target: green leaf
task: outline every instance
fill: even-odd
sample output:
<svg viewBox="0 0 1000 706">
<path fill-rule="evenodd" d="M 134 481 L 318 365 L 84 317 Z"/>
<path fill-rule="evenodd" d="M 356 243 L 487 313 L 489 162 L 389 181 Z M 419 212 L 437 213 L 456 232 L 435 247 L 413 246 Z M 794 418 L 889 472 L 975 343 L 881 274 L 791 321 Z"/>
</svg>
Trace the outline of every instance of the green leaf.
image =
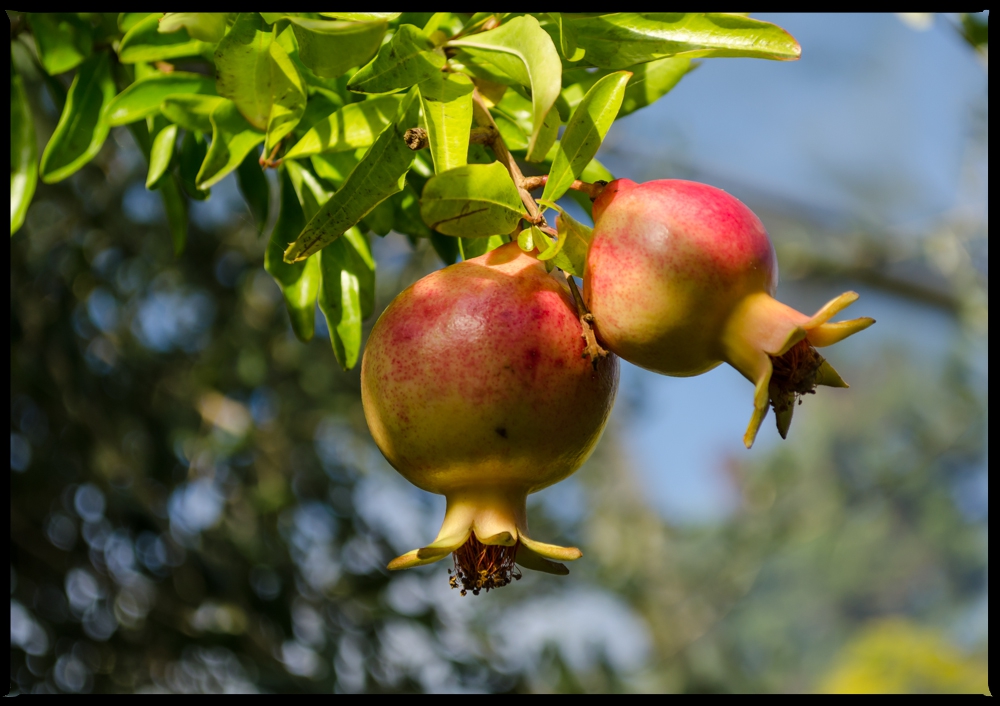
<svg viewBox="0 0 1000 706">
<path fill-rule="evenodd" d="M 159 33 L 160 13 L 153 13 L 133 25 L 121 40 L 118 50 L 119 62 L 128 64 L 140 62 L 152 62 L 190 56 L 198 56 L 213 49 L 213 44 L 191 38 L 184 29 L 169 34 Z"/>
<path fill-rule="evenodd" d="M 270 89 L 272 98 L 267 126 L 267 133 L 265 149 L 270 153 L 273 147 L 279 143 L 296 127 L 304 114 L 307 98 L 302 78 L 286 52 L 279 43 L 275 42 L 270 45 L 271 65 L 271 74 Z"/>
<path fill-rule="evenodd" d="M 186 132 L 182 141 L 179 159 L 179 171 L 181 183 L 184 191 L 192 198 L 199 200 L 207 199 L 211 193 L 207 190 L 200 190 L 197 186 L 197 176 L 205 159 L 208 149 L 204 135 L 200 132 Z"/>
<path fill-rule="evenodd" d="M 270 27 L 265 24 L 259 13 L 244 12 L 239 14 L 233 26 L 219 43 L 215 52 L 215 61 L 217 72 L 217 88 L 219 94 L 232 100 L 249 123 L 260 130 L 267 129 L 273 97 L 271 88 L 272 72 L 272 59 L 269 51 L 273 37 Z"/>
<path fill-rule="evenodd" d="M 469 137 L 472 124 L 472 101 L 473 83 L 466 75 L 438 72 L 418 86 L 431 154 L 436 173 L 441 173 L 466 164 L 469 145 Z"/>
<path fill-rule="evenodd" d="M 338 152 L 313 155 L 309 158 L 314 170 L 319 177 L 339 189 L 363 156 L 365 150 L 363 148 L 352 152 Z"/>
<path fill-rule="evenodd" d="M 285 159 L 292 159 L 304 157 L 324 152 L 335 152 L 348 151 L 371 146 L 377 137 L 393 119 L 402 101 L 402 96 L 392 95 L 378 97 L 358 103 L 350 103 L 316 123 L 285 155 Z"/>
<path fill-rule="evenodd" d="M 540 204 L 556 210 L 561 214 L 557 217 L 557 232 L 560 234 L 556 245 L 560 248 L 555 255 L 549 257 L 556 266 L 573 275 L 580 277 L 584 277 L 587 253 L 592 235 L 592 229 L 576 221 L 571 217 L 557 204 L 551 201 L 539 200 Z"/>
<path fill-rule="evenodd" d="M 139 22 L 153 14 L 157 14 L 158 13 L 140 12 L 123 12 L 118 15 L 117 24 L 120 31 L 124 34 L 134 27 Z"/>
<path fill-rule="evenodd" d="M 616 13 L 605 15 L 576 18 L 565 22 L 575 34 L 578 45 L 586 50 L 585 62 L 602 68 L 619 69 L 665 57 L 683 54 L 689 58 L 702 57 L 749 57 L 782 60 L 797 60 L 801 52 L 799 45 L 785 30 L 773 24 L 735 14 L 705 13 Z"/>
<path fill-rule="evenodd" d="M 206 42 L 215 43 L 221 40 L 226 31 L 226 13 L 210 13 L 199 12 L 195 13 L 165 13 L 159 23 L 158 31 L 162 33 L 170 33 L 185 29 L 190 37 Z"/>
<path fill-rule="evenodd" d="M 146 188 L 152 190 L 157 188 L 167 171 L 174 155 L 177 138 L 178 126 L 173 124 L 167 124 L 160 127 L 153 138 L 149 158 L 149 167 L 146 182 Z"/>
<path fill-rule="evenodd" d="M 689 57 L 681 56 L 655 60 L 632 68 L 633 75 L 626 87 L 621 109 L 618 114 L 620 118 L 653 103 L 673 89 L 682 78 L 697 65 Z"/>
<path fill-rule="evenodd" d="M 123 125 L 157 113 L 166 99 L 176 96 L 186 97 L 192 94 L 215 95 L 215 81 L 211 78 L 200 74 L 181 72 L 168 73 L 156 73 L 134 83 L 129 86 L 112 100 L 108 108 L 108 121 L 111 126 Z"/>
<path fill-rule="evenodd" d="M 532 252 L 536 247 L 535 237 L 537 230 L 535 226 L 530 226 L 532 227 L 523 230 L 518 234 L 517 241 L 518 245 L 523 252 Z M 537 233 L 538 237 L 542 237 L 540 233 Z"/>
<path fill-rule="evenodd" d="M 212 141 L 204 161 L 196 177 L 197 189 L 204 191 L 220 181 L 240 164 L 250 151 L 264 140 L 264 134 L 254 129 L 243 117 L 234 102 L 226 101 L 217 106 L 210 116 L 212 127 Z"/>
<path fill-rule="evenodd" d="M 280 210 L 265 255 L 264 268 L 276 281 L 283 294 L 293 330 L 298 338 L 304 342 L 311 340 L 314 334 L 316 301 L 321 278 L 319 258 L 311 258 L 300 264 L 288 264 L 283 259 L 283 253 L 288 244 L 294 240 L 305 224 L 303 213 L 287 169 L 281 169 Z"/>
<path fill-rule="evenodd" d="M 535 162 L 539 162 L 551 159 L 548 155 L 557 141 L 559 129 L 561 123 L 559 113 L 555 105 L 546 115 L 534 146 L 534 152 L 531 151 L 529 146 L 529 151 L 526 157 L 527 161 Z"/>
<path fill-rule="evenodd" d="M 308 223 L 296 241 L 285 253 L 286 261 L 298 261 L 327 246 L 359 221 L 382 201 L 403 188 L 406 174 L 414 159 L 414 154 L 403 141 L 403 132 L 415 121 L 419 107 L 415 89 L 411 90 L 400 105 L 396 122 L 385 128 L 340 188 Z"/>
<path fill-rule="evenodd" d="M 11 233 L 12 236 L 22 225 L 37 185 L 38 169 L 37 142 L 34 127 L 34 118 L 29 105 L 21 76 L 15 70 L 13 61 L 11 61 Z"/>
<path fill-rule="evenodd" d="M 269 182 L 260 165 L 255 151 L 251 150 L 237 168 L 236 175 L 239 188 L 253 217 L 258 233 L 262 233 L 267 223 L 269 213 L 270 197 Z"/>
<path fill-rule="evenodd" d="M 115 94 L 115 87 L 111 72 L 109 53 L 102 52 L 93 55 L 82 64 L 71 85 L 64 108 L 56 128 L 42 154 L 40 170 L 42 180 L 47 183 L 54 183 L 69 177 L 94 157 L 99 151 L 109 131 L 109 127 L 105 116 L 107 107 Z"/>
<path fill-rule="evenodd" d="M 295 162 L 289 162 L 286 166 L 289 175 L 303 211 L 306 222 L 312 219 L 323 205 L 330 199 L 331 195 L 324 187 L 310 170 Z"/>
<path fill-rule="evenodd" d="M 459 255 L 460 239 L 444 235 L 435 231 L 431 231 L 429 236 L 432 246 L 445 265 L 450 265 L 456 262 Z"/>
<path fill-rule="evenodd" d="M 463 260 L 468 260 L 478 257 L 499 247 L 505 243 L 503 237 L 499 235 L 493 235 L 486 238 L 459 238 L 459 246 Z"/>
<path fill-rule="evenodd" d="M 380 46 L 389 22 L 383 18 L 366 22 L 326 21 L 291 17 L 292 28 L 298 43 L 300 60 L 318 76 L 332 78 L 338 77 L 353 67 L 365 64 L 373 57 Z"/>
<path fill-rule="evenodd" d="M 28 20 L 34 36 L 42 66 L 49 75 L 61 74 L 74 68 L 91 55 L 93 43 L 91 28 L 88 23 L 76 15 L 68 13 L 27 13 Z"/>
<path fill-rule="evenodd" d="M 337 12 L 335 13 L 317 13 L 322 16 L 336 19 L 359 22 L 369 22 L 379 20 L 389 22 L 399 17 L 402 13 L 370 12 Z"/>
<path fill-rule="evenodd" d="M 438 174 L 430 179 L 424 188 L 421 200 L 421 217 L 430 228 L 447 235 L 466 237 L 484 237 L 511 232 L 525 213 L 519 193 L 504 166 L 497 161 L 487 165 L 470 164 Z"/>
<path fill-rule="evenodd" d="M 390 40 L 381 46 L 376 57 L 354 74 L 347 85 L 348 90 L 360 93 L 387 93 L 406 88 L 439 74 L 446 61 L 443 52 L 435 51 L 433 43 L 417 28 L 412 25 L 401 25 Z"/>
<path fill-rule="evenodd" d="M 565 228 L 563 231 L 558 233 L 558 238 L 554 241 L 549 240 L 548 236 L 540 232 L 535 237 L 535 242 L 540 251 L 537 257 L 540 261 L 546 261 L 555 258 L 561 251 L 565 244 L 567 237 L 567 232 Z"/>
<path fill-rule="evenodd" d="M 372 258 L 367 241 L 357 228 L 350 228 L 339 238 L 318 254 L 322 279 L 319 295 L 319 306 L 326 319 L 330 333 L 331 343 L 337 360 L 345 371 L 355 367 L 360 353 L 362 334 L 362 321 L 365 317 L 367 308 L 369 316 L 373 308 L 375 286 L 375 264 Z"/>
<path fill-rule="evenodd" d="M 561 197 L 580 175 L 596 154 L 602 142 L 619 111 L 631 72 L 621 71 L 606 76 L 594 84 L 577 107 L 568 122 L 557 151 L 541 198 L 554 201 Z"/>
<path fill-rule="evenodd" d="M 212 112 L 222 103 L 229 100 L 218 96 L 200 95 L 174 95 L 164 100 L 160 107 L 161 114 L 169 120 L 185 130 L 209 133 L 213 130 L 210 118 Z"/>
<path fill-rule="evenodd" d="M 187 203 L 182 193 L 180 183 L 177 177 L 170 175 L 161 181 L 158 190 L 163 201 L 171 234 L 175 257 L 183 253 L 186 244 L 188 223 L 187 216 Z"/>
<path fill-rule="evenodd" d="M 573 62 L 577 62 L 584 58 L 585 54 L 585 50 L 577 45 L 575 32 L 571 24 L 565 21 L 561 13 L 548 13 L 557 24 L 559 35 L 559 47 L 562 57 L 568 61 Z"/>
<path fill-rule="evenodd" d="M 532 97 L 534 127 L 529 140 L 528 155 L 529 160 L 543 157 L 546 151 L 541 149 L 539 138 L 546 116 L 555 103 L 561 89 L 562 64 L 558 53 L 550 37 L 541 27 L 536 19 L 530 16 L 522 16 L 513 19 L 496 29 L 450 41 L 448 46 L 460 46 L 474 56 L 487 54 L 486 59 L 530 89 Z"/>
</svg>

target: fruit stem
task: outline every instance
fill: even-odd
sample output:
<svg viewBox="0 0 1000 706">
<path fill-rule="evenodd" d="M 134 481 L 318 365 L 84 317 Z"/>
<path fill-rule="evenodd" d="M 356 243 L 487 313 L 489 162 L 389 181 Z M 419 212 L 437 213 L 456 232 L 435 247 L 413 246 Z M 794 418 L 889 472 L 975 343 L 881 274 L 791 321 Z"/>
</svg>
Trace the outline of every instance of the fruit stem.
<svg viewBox="0 0 1000 706">
<path fill-rule="evenodd" d="M 598 198 L 608 183 L 607 181 L 599 180 L 593 183 L 584 182 L 580 180 L 574 180 L 569 189 L 586 193 L 592 202 Z"/>
<path fill-rule="evenodd" d="M 541 225 L 545 222 L 534 200 L 525 186 L 526 180 L 517 163 L 505 144 L 493 119 L 477 88 L 473 88 L 473 119 L 480 128 L 492 128 L 497 133 L 490 146 L 497 158 L 507 169 L 520 195 L 528 214 L 527 220 L 534 225 Z"/>
<path fill-rule="evenodd" d="M 594 329 L 594 318 L 586 306 L 573 277 L 567 273 L 563 272 L 573 296 L 583 331 L 581 335 L 585 342 L 584 356 L 589 356 L 594 369 L 596 369 L 599 360 L 607 356 L 607 352 L 597 341 Z"/>
</svg>

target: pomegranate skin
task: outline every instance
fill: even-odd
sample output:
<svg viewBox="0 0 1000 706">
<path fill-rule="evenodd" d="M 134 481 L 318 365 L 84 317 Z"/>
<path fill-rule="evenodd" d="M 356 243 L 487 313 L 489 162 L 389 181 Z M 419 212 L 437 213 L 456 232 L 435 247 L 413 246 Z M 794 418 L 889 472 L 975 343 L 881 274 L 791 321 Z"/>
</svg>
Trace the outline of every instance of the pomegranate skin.
<svg viewBox="0 0 1000 706">
<path fill-rule="evenodd" d="M 760 220 L 740 201 L 716 187 L 684 180 L 660 180 L 639 185 L 625 179 L 612 181 L 595 201 L 593 210 L 595 222 L 585 268 L 584 299 L 594 317 L 597 337 L 610 350 L 633 364 L 670 376 L 691 376 L 705 372 L 726 361 L 755 385 L 753 414 L 743 439 L 750 448 L 769 407 L 774 407 L 779 434 L 786 436 L 796 404 L 819 385 L 848 387 L 836 371 L 814 348 L 828 346 L 872 325 L 874 320 L 867 317 L 832 323 L 828 320 L 859 297 L 852 291 L 835 298 L 810 317 L 774 299 L 778 274 L 773 246 Z"/>
<path fill-rule="evenodd" d="M 583 297 L 598 323 L 598 335 L 608 348 L 635 365 L 671 376 L 695 376 L 715 367 L 725 359 L 718 332 L 735 306 L 748 294 L 755 292 L 775 293 L 778 271 L 774 250 L 763 224 L 745 204 L 718 188 L 690 181 L 662 180 L 638 184 L 622 178 L 610 183 L 593 205 L 595 227 L 587 261 Z"/>
<path fill-rule="evenodd" d="M 543 558 L 570 560 L 580 556 L 580 551 L 536 543 L 527 536 L 525 496 L 567 477 L 581 465 L 594 448 L 608 419 L 617 388 L 618 362 L 614 355 L 600 361 L 595 370 L 585 356 L 581 325 L 567 286 L 546 272 L 543 264 L 511 243 L 482 256 L 431 273 L 400 294 L 381 315 L 369 338 L 361 365 L 362 399 L 372 437 L 390 464 L 414 485 L 448 498 L 447 516 L 435 543 L 395 559 L 389 568 L 406 568 L 442 558 L 466 541 L 472 532 L 484 544 L 516 545 L 519 565 L 564 574 L 566 569 Z"/>
</svg>

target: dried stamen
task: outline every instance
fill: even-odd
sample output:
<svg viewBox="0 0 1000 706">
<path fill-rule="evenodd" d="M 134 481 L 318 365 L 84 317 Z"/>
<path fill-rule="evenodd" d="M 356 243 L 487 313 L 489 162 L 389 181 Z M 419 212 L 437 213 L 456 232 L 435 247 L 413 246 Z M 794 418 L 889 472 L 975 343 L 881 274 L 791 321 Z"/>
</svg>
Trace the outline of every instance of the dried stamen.
<svg viewBox="0 0 1000 706">
<path fill-rule="evenodd" d="M 521 578 L 521 573 L 514 563 L 517 546 L 484 545 L 473 534 L 460 548 L 453 553 L 455 568 L 454 575 L 449 569 L 451 588 L 461 588 L 461 595 L 465 596 L 470 591 L 475 595 L 479 595 L 480 591 L 499 588 Z"/>
<path fill-rule="evenodd" d="M 770 401 L 777 417 L 779 430 L 784 439 L 787 428 L 787 424 L 790 420 L 790 412 L 796 403 L 801 404 L 801 396 L 814 393 L 818 382 L 818 372 L 825 360 L 807 340 L 803 339 L 791 347 L 783 356 L 771 357 L 773 371 L 769 386 Z"/>
</svg>

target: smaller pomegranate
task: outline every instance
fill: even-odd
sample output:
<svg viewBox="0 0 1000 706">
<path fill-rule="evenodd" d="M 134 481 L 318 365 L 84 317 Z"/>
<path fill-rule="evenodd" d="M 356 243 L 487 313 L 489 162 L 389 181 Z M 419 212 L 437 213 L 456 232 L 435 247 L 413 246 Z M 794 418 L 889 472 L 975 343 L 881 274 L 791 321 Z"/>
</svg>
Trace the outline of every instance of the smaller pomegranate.
<svg viewBox="0 0 1000 706">
<path fill-rule="evenodd" d="M 362 400 L 372 437 L 390 464 L 408 480 L 424 490 L 445 495 L 448 509 L 436 541 L 394 559 L 387 568 L 402 569 L 435 562 L 454 552 L 456 572 L 451 585 L 474 593 L 502 586 L 521 576 L 515 566 L 558 574 L 569 573 L 561 562 L 581 557 L 579 549 L 540 543 L 527 535 L 526 495 L 562 480 L 579 468 L 597 443 L 612 407 L 618 382 L 618 360 L 611 355 L 594 366 L 583 355 L 582 327 L 566 285 L 547 273 L 544 265 L 512 242 L 482 256 L 431 273 L 397 296 L 377 321 L 367 343 L 361 370 Z"/>
<path fill-rule="evenodd" d="M 726 361 L 755 384 L 754 411 L 743 441 L 750 448 L 770 405 L 775 409 L 779 433 L 785 438 L 796 402 L 819 386 L 848 387 L 836 371 L 814 348 L 835 343 L 875 323 L 868 317 L 830 324 L 828 320 L 859 297 L 854 291 L 840 295 L 809 317 L 773 299 L 779 275 L 774 250 L 765 228 L 755 214 L 736 198 L 713 186 L 682 180 L 661 180 L 638 184 L 624 178 L 609 183 L 592 206 L 595 224 L 586 264 L 583 298 L 594 317 L 598 336 L 604 345 L 624 359 L 649 370 L 673 376 L 696 376 Z"/>
</svg>

